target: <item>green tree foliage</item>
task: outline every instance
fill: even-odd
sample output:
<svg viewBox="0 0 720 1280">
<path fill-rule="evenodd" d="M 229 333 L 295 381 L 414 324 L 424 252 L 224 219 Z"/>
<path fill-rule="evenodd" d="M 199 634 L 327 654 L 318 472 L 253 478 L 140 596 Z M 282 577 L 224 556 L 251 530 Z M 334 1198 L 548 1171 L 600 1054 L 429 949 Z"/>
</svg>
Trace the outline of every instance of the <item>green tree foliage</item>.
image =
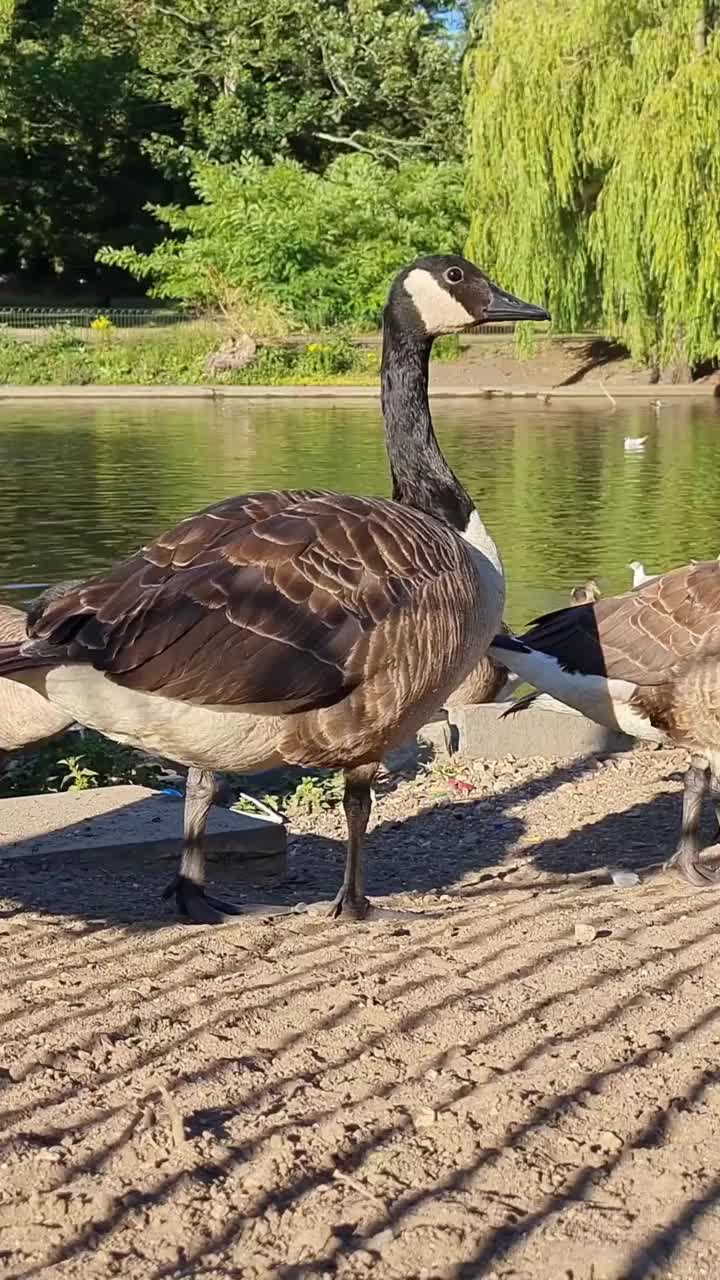
<svg viewBox="0 0 720 1280">
<path fill-rule="evenodd" d="M 14 10 L 14 0 L 0 0 L 0 45 L 8 37 L 12 21 Z"/>
<path fill-rule="evenodd" d="M 149 195 L 157 198 L 168 190 L 141 152 L 142 137 L 147 128 L 168 126 L 168 108 L 150 102 L 133 84 L 134 56 L 125 32 L 108 24 L 107 15 L 96 0 L 17 0 L 0 47 L 0 246 L 5 265 L 15 265 L 19 259 L 32 266 L 56 268 L 90 263 L 98 243 L 110 239 L 117 243 L 142 234 L 150 225 L 141 210 Z"/>
<path fill-rule="evenodd" d="M 87 268 L 99 244 L 152 246 L 158 226 L 144 210 L 148 202 L 187 201 L 194 155 L 230 162 L 249 154 L 269 162 L 283 155 L 321 171 L 334 157 L 352 150 L 369 153 L 389 165 L 417 158 L 460 156 L 463 144 L 459 83 L 463 0 L 449 4 L 460 21 L 450 36 L 435 6 L 408 0 L 135 0 L 0 0 L 0 269 L 26 264 L 40 269 Z"/>
<path fill-rule="evenodd" d="M 421 154 L 460 157 L 463 147 L 458 52 L 441 19 L 448 10 L 462 16 L 462 6 L 450 3 L 445 11 L 410 0 L 172 0 L 116 0 L 118 23 L 130 29 L 153 99 L 167 104 L 181 116 L 183 143 L 215 160 L 235 160 L 246 150 L 268 162 L 283 153 L 320 168 L 345 145 L 393 156 L 414 148 Z"/>
<path fill-rule="evenodd" d="M 237 165 L 198 164 L 192 182 L 200 202 L 188 207 L 160 207 L 154 212 L 172 234 L 148 255 L 131 249 L 101 251 L 100 260 L 126 269 L 150 283 L 154 294 L 232 310 L 244 307 L 250 326 L 255 309 L 260 329 L 271 314 L 313 327 L 345 322 L 361 325 L 377 322 L 391 277 L 404 262 L 426 251 L 459 251 L 466 236 L 461 165 L 407 162 L 389 169 L 371 157 L 347 154 L 334 161 L 321 176 L 290 160 L 267 166 L 254 159 Z"/>
<path fill-rule="evenodd" d="M 467 189 L 472 212 L 469 252 L 526 295 L 546 299 L 558 329 L 598 324 L 627 342 L 636 358 L 662 366 L 695 364 L 720 353 L 720 49 L 720 6 L 704 0 L 497 0 L 467 60 L 472 155 Z"/>
</svg>

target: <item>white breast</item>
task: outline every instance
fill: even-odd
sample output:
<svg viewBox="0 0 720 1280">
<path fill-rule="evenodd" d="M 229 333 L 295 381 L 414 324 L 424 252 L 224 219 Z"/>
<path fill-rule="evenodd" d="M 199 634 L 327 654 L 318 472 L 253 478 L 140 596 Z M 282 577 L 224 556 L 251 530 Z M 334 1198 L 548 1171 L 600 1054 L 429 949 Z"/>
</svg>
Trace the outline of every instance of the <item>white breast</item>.
<svg viewBox="0 0 720 1280">
<path fill-rule="evenodd" d="M 65 665 L 51 670 L 46 677 L 47 695 L 55 706 L 66 711 L 72 719 L 121 743 L 163 756 L 179 763 L 206 769 L 248 770 L 273 767 L 282 762 L 274 749 L 277 738 L 277 719 L 273 716 L 248 713 L 247 708 L 225 709 L 198 707 L 159 695 L 130 690 L 117 685 L 104 674 L 89 666 Z"/>
</svg>

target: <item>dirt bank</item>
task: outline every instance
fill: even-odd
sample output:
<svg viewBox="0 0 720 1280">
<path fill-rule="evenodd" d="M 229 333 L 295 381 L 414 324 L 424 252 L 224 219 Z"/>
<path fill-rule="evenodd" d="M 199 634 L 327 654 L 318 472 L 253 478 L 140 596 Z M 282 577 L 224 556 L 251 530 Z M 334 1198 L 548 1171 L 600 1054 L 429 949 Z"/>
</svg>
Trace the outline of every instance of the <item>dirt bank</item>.
<svg viewBox="0 0 720 1280">
<path fill-rule="evenodd" d="M 371 891 L 383 900 L 423 913 L 394 923 L 352 926 L 302 919 L 212 932 L 175 925 L 158 916 L 159 883 L 29 866 L 2 866 L 0 1040 L 0 1276 L 141 1280 L 193 1276 L 250 1280 L 369 1279 L 483 1280 L 697 1280 L 720 1275 L 718 927 L 720 892 L 703 895 L 648 870 L 670 848 L 679 823 L 680 753 L 642 751 L 587 765 L 539 762 L 441 766 L 416 780 L 383 782 L 369 849 Z M 335 891 L 342 865 L 340 817 L 334 811 L 303 822 L 292 840 L 292 879 L 277 896 L 310 898 Z M 644 879 L 637 888 L 615 888 L 603 867 L 634 866 Z"/>
<path fill-rule="evenodd" d="M 520 358 L 512 341 L 494 341 L 488 338 L 464 344 L 461 360 L 434 362 L 431 367 L 431 376 L 437 384 L 446 387 L 478 386 L 519 390 L 524 387 L 561 388 L 578 387 L 586 390 L 603 385 L 611 392 L 621 391 L 623 387 L 647 385 L 654 380 L 648 368 L 635 366 L 621 346 L 603 339 L 538 340 L 529 358 Z M 719 386 L 720 373 L 715 371 L 698 379 L 693 385 L 697 388 Z M 657 396 L 661 399 L 667 388 L 662 385 L 657 385 Z"/>
</svg>

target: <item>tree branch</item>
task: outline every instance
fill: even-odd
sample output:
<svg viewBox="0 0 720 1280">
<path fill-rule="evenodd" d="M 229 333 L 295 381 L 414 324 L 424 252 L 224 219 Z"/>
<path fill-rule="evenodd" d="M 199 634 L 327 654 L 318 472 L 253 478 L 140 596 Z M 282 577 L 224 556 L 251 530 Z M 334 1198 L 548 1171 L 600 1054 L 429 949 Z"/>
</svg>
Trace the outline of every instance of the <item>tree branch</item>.
<svg viewBox="0 0 720 1280">
<path fill-rule="evenodd" d="M 163 5 L 155 3 L 153 7 L 156 12 L 173 20 L 177 21 L 194 31 L 204 31 L 207 27 L 207 23 L 202 20 L 190 18 L 179 11 L 167 8 Z"/>
<path fill-rule="evenodd" d="M 319 139 L 349 147 L 359 152 L 375 155 L 376 153 L 371 147 L 364 146 L 353 137 L 343 137 L 319 131 L 314 131 L 313 136 Z"/>
</svg>

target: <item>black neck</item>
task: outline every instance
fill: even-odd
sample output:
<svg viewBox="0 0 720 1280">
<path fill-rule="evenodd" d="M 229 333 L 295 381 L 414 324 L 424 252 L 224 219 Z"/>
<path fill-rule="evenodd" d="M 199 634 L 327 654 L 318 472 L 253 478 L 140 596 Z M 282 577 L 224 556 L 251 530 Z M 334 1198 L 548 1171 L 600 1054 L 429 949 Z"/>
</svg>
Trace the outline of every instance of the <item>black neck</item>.
<svg viewBox="0 0 720 1280">
<path fill-rule="evenodd" d="M 465 530 L 474 507 L 471 499 L 450 468 L 438 445 L 431 418 L 428 395 L 429 360 L 433 339 L 403 332 L 386 309 L 384 323 L 381 389 L 387 448 L 393 484 L 392 499 L 442 519 L 461 532 Z"/>
</svg>

